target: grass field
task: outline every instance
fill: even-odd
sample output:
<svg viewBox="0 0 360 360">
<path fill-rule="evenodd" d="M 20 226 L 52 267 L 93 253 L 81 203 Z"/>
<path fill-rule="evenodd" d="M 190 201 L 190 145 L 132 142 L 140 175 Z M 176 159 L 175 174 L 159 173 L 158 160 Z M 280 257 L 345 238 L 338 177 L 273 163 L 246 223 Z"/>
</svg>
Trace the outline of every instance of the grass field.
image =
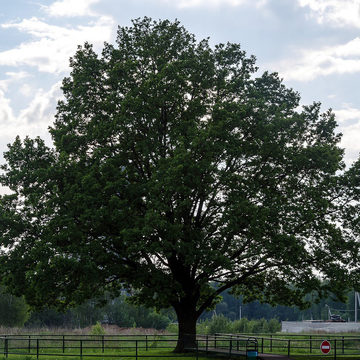
<svg viewBox="0 0 360 360">
<path fill-rule="evenodd" d="M 177 341 L 176 336 L 162 335 L 142 335 L 104 336 L 54 335 L 52 338 L 49 334 L 44 336 L 28 335 L 24 336 L 16 335 L 9 335 L 0 338 L 0 350 L 4 355 L 4 360 L 45 360 L 67 359 L 71 360 L 96 359 L 160 359 L 176 359 L 180 360 L 185 359 L 199 359 L 206 360 L 204 356 L 189 353 L 183 354 L 178 354 L 173 352 Z"/>
<path fill-rule="evenodd" d="M 203 356 L 189 353 L 183 354 L 177 354 L 168 350 L 157 350 L 139 351 L 137 355 L 132 351 L 107 351 L 105 354 L 100 351 L 92 350 L 94 351 L 87 351 L 82 354 L 82 358 L 79 354 L 76 355 L 68 351 L 64 353 L 60 352 L 56 353 L 55 351 L 51 351 L 51 355 L 46 352 L 39 353 L 39 360 L 77 360 L 81 359 L 104 360 L 118 360 L 133 359 L 156 360 L 162 359 L 185 360 L 207 360 L 210 358 Z M 36 354 L 28 355 L 9 354 L 7 358 L 6 357 L 0 358 L 0 360 L 37 360 Z M 220 359 L 219 357 L 210 357 L 215 360 Z"/>
<path fill-rule="evenodd" d="M 0 337 L 0 360 L 43 360 L 62 359 L 77 360 L 94 359 L 98 360 L 115 359 L 177 359 L 181 360 L 192 359 L 197 359 L 205 360 L 204 352 L 199 352 L 198 356 L 194 354 L 176 354 L 172 352 L 176 344 L 177 336 L 166 334 L 142 334 L 134 331 L 130 334 L 116 334 L 95 336 L 80 334 L 72 334 L 62 335 L 58 332 L 44 332 L 36 334 L 19 335 L 19 333 Z M 316 334 L 310 335 L 274 334 L 240 335 L 220 334 L 216 336 L 210 335 L 198 336 L 199 351 L 208 348 L 221 347 L 225 349 L 240 350 L 245 351 L 247 337 L 256 337 L 258 342 L 258 352 L 274 354 L 290 355 L 290 359 L 303 360 L 329 360 L 335 358 L 336 349 L 336 360 L 360 360 L 360 334 Z M 331 352 L 327 355 L 323 355 L 320 350 L 320 343 L 327 338 L 331 343 Z"/>
</svg>

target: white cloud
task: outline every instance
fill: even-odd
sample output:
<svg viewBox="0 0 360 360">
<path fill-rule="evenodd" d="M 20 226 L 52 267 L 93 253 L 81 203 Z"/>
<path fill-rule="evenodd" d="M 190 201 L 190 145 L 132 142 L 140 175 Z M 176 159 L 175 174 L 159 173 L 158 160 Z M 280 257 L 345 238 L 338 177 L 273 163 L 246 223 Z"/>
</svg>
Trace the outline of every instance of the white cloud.
<svg viewBox="0 0 360 360">
<path fill-rule="evenodd" d="M 34 95 L 33 99 L 27 108 L 22 110 L 18 118 L 19 122 L 23 124 L 40 124 L 46 129 L 54 117 L 57 101 L 62 97 L 61 86 L 61 81 L 56 83 L 51 87 L 49 91 L 45 91 L 42 89 L 38 89 Z"/>
<path fill-rule="evenodd" d="M 360 144 L 359 140 L 360 128 L 360 109 L 355 108 L 348 105 L 340 109 L 334 110 L 339 127 L 340 131 L 344 134 L 340 145 L 346 149 L 345 154 L 345 162 L 349 165 L 355 161 L 356 161 L 359 156 L 360 152 Z"/>
<path fill-rule="evenodd" d="M 6 97 L 4 89 L 4 87 L 0 85 L 0 124 L 6 124 L 7 126 L 13 122 L 14 118 L 13 110 L 12 109 L 10 105 L 10 100 Z M 1 131 L 1 126 L 0 128 L 0 133 Z"/>
<path fill-rule="evenodd" d="M 1 132 L 1 125 L 8 125 L 13 123 L 15 119 L 10 99 L 7 96 L 8 89 L 10 84 L 20 81 L 29 76 L 26 72 L 21 71 L 19 72 L 8 72 L 4 74 L 7 76 L 5 79 L 0 80 L 0 134 Z"/>
<path fill-rule="evenodd" d="M 30 74 L 24 71 L 19 71 L 17 72 L 6 72 L 5 74 L 10 78 L 9 81 L 14 81 L 21 80 L 25 78 L 30 76 Z"/>
<path fill-rule="evenodd" d="M 68 70 L 69 57 L 74 55 L 77 45 L 80 45 L 87 41 L 94 44 L 96 48 L 101 48 L 104 41 L 110 41 L 114 27 L 114 23 L 113 18 L 102 16 L 95 22 L 86 26 L 78 26 L 74 28 L 63 27 L 51 25 L 36 18 L 25 19 L 18 23 L 9 23 L 1 25 L 4 28 L 14 28 L 21 32 L 32 35 L 33 39 L 27 42 L 22 43 L 17 47 L 6 51 L 0 52 L 0 65 L 15 66 L 26 65 L 36 67 L 39 71 L 53 73 L 60 73 Z"/>
<path fill-rule="evenodd" d="M 17 72 L 7 72 L 4 74 L 8 77 L 7 78 L 0 80 L 0 91 L 7 91 L 8 87 L 10 84 L 18 81 L 30 76 L 31 75 L 23 71 L 19 71 Z"/>
<path fill-rule="evenodd" d="M 19 91 L 23 96 L 28 97 L 32 96 L 34 92 L 34 91 L 33 87 L 28 84 L 24 84 L 20 86 Z"/>
<path fill-rule="evenodd" d="M 14 125 L 16 122 L 16 117 L 12 107 L 10 98 L 8 97 L 9 93 L 8 89 L 11 84 L 17 83 L 30 76 L 28 73 L 21 71 L 19 72 L 7 72 L 4 74 L 8 77 L 0 81 L 0 133 L 2 137 L 6 136 L 6 132 L 5 129 L 12 129 L 12 132 L 16 128 Z"/>
<path fill-rule="evenodd" d="M 349 26 L 356 27 L 360 27 L 360 4 L 359 0 L 298 0 L 299 6 L 304 7 L 310 9 L 310 16 L 315 18 L 319 24 L 328 23 L 340 27 Z"/>
<path fill-rule="evenodd" d="M 18 116 L 15 117 L 9 104 L 9 100 L 5 98 L 4 94 L 0 89 L 0 144 L 12 143 L 17 135 L 24 139 L 27 136 L 34 137 L 39 136 L 45 140 L 50 146 L 52 142 L 48 130 L 48 126 L 53 122 L 57 102 L 62 95 L 60 88 L 61 82 L 55 84 L 47 91 L 40 89 L 34 94 L 33 99 L 27 107 L 28 108 L 23 109 Z M 2 163 L 2 158 L 0 153 L 0 159 Z M 2 192 L 0 186 L 0 193 Z"/>
<path fill-rule="evenodd" d="M 48 15 L 55 17 L 64 17 L 87 16 L 95 16 L 91 9 L 91 5 L 96 3 L 101 0 L 60 0 L 62 1 L 57 1 L 52 4 L 48 6 L 42 6 Z"/>
<path fill-rule="evenodd" d="M 340 74 L 360 72 L 360 37 L 358 37 L 345 44 L 323 48 L 318 50 L 306 49 L 299 51 L 297 55 L 290 60 L 286 60 L 274 65 L 273 68 L 278 70 L 285 79 L 288 80 L 309 81 L 321 76 L 327 76 L 333 74 Z"/>
<path fill-rule="evenodd" d="M 179 0 L 175 2 L 172 0 L 163 0 L 164 2 L 172 4 L 176 3 L 177 7 L 182 8 L 206 7 L 211 7 L 230 6 L 235 7 L 245 5 L 254 5 L 257 7 L 261 7 L 267 4 L 269 0 Z"/>
</svg>

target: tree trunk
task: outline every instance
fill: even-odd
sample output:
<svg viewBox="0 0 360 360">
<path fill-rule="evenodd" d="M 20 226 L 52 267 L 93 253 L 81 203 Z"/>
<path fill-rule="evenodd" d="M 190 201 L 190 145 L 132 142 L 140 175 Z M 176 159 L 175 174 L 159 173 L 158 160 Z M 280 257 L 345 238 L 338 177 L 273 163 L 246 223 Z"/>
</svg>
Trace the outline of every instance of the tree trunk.
<svg viewBox="0 0 360 360">
<path fill-rule="evenodd" d="M 194 306 L 194 309 L 183 307 L 175 309 L 177 314 L 179 331 L 177 344 L 174 352 L 182 353 L 196 348 L 196 324 L 198 316 Z"/>
</svg>

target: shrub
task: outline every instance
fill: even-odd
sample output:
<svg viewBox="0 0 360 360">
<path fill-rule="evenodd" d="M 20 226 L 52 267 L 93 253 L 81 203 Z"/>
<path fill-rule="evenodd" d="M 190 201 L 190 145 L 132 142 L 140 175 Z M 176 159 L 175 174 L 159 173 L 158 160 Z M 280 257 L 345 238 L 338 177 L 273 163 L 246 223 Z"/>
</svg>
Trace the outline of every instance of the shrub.
<svg viewBox="0 0 360 360">
<path fill-rule="evenodd" d="M 166 328 L 166 330 L 167 332 L 177 334 L 178 332 L 178 323 L 170 323 Z M 201 333 L 200 331 L 199 333 Z"/>
<path fill-rule="evenodd" d="M 223 333 L 227 333 L 231 332 L 231 323 L 229 319 L 222 315 L 217 315 L 219 316 L 213 316 L 211 320 L 209 322 L 208 330 L 208 334 Z"/>
<path fill-rule="evenodd" d="M 255 320 L 252 320 L 248 321 L 245 325 L 244 329 L 244 333 L 248 333 L 250 334 L 254 333 L 254 330 L 256 322 Z"/>
<path fill-rule="evenodd" d="M 281 331 L 281 323 L 276 319 L 270 319 L 268 323 L 269 327 L 269 333 L 275 333 Z"/>
<path fill-rule="evenodd" d="M 273 319 L 267 320 L 263 318 L 259 320 L 248 320 L 247 318 L 243 318 L 240 320 L 231 321 L 227 318 L 222 315 L 214 316 L 210 319 L 203 320 L 197 324 L 197 334 L 204 334 L 227 333 L 239 334 L 243 333 L 247 334 L 264 333 L 275 333 L 281 330 L 281 323 L 277 319 Z M 178 333 L 178 323 L 171 323 L 166 327 L 166 331 L 170 333 Z"/>
<path fill-rule="evenodd" d="M 97 322 L 96 324 L 91 327 L 91 329 L 90 334 L 93 335 L 105 335 L 105 333 L 106 333 L 104 329 L 100 323 L 101 322 Z"/>
<path fill-rule="evenodd" d="M 247 325 L 249 321 L 247 318 L 243 318 L 239 320 L 235 320 L 232 324 L 232 333 L 243 333 L 247 332 L 244 330 L 246 329 L 248 325 Z"/>
</svg>

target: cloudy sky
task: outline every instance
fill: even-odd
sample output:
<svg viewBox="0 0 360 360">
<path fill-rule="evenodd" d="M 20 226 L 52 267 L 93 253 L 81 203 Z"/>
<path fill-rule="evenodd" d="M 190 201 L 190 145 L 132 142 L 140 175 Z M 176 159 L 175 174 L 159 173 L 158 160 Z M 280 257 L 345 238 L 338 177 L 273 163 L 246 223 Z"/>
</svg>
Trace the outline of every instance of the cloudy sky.
<svg viewBox="0 0 360 360">
<path fill-rule="evenodd" d="M 240 43 L 247 52 L 256 56 L 261 72 L 267 70 L 279 72 L 285 83 L 301 93 L 303 105 L 318 101 L 323 103 L 323 111 L 331 107 L 337 115 L 339 131 L 343 133 L 342 145 L 346 150 L 346 161 L 349 165 L 356 159 L 360 151 L 360 0 L 57 0 L 0 0 L 0 162 L 3 162 L 2 154 L 17 135 L 33 137 L 39 135 L 51 143 L 46 130 L 53 120 L 57 100 L 61 96 L 60 85 L 63 78 L 69 74 L 68 59 L 74 54 L 77 45 L 88 41 L 94 44 L 96 50 L 101 50 L 104 41 L 114 43 L 117 26 L 131 25 L 131 19 L 147 16 L 157 19 L 177 19 L 199 39 L 209 37 L 212 44 L 229 41 Z"/>
</svg>

